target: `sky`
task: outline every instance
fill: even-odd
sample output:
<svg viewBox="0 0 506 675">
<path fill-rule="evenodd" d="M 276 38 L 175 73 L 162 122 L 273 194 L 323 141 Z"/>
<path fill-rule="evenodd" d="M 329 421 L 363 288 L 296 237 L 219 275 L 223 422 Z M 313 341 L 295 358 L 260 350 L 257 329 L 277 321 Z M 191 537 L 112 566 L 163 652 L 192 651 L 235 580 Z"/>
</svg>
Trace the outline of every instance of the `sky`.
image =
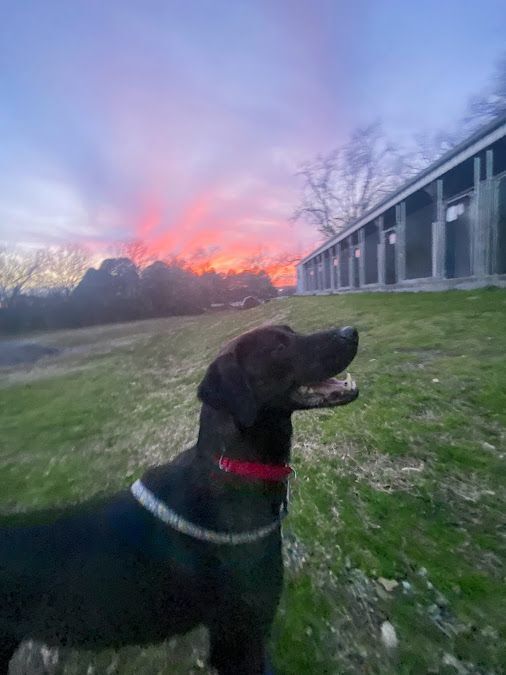
<svg viewBox="0 0 506 675">
<path fill-rule="evenodd" d="M 481 90 L 490 78 L 496 61 L 506 49 L 506 3 L 502 0 L 423 0 L 357 0 L 142 0 L 0 0 L 0 242 L 36 245 L 80 243 L 102 252 L 122 241 L 141 240 L 160 256 L 180 256 L 198 270 L 212 265 L 219 271 L 245 268 L 250 260 L 289 258 L 309 252 L 321 239 L 313 226 L 290 221 L 301 191 L 296 173 L 299 164 L 344 142 L 353 128 L 381 118 L 387 133 L 399 143 L 409 142 L 415 133 L 451 128 L 462 114 L 469 96 Z"/>
</svg>

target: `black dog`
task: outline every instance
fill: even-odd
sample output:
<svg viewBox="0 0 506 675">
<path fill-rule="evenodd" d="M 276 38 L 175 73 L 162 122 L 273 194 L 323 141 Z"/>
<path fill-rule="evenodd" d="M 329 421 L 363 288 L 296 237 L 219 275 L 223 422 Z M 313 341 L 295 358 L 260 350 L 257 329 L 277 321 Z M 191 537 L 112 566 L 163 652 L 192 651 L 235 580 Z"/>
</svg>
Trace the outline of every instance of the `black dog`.
<svg viewBox="0 0 506 675">
<path fill-rule="evenodd" d="M 6 673 L 11 656 L 23 638 L 35 638 L 47 644 L 97 648 L 158 642 L 203 623 L 210 632 L 210 663 L 222 674 L 263 674 L 266 668 L 265 646 L 282 588 L 282 568 L 280 522 L 286 498 L 292 428 L 292 411 L 333 406 L 352 402 L 359 393 L 349 374 L 344 381 L 331 376 L 344 370 L 355 356 L 359 339 L 356 330 L 348 327 L 302 336 L 286 326 L 273 326 L 252 331 L 232 341 L 209 367 L 198 391 L 202 404 L 198 442 L 168 464 L 150 469 L 132 488 L 97 504 L 79 505 L 50 523 L 0 529 L 0 672 Z"/>
</svg>

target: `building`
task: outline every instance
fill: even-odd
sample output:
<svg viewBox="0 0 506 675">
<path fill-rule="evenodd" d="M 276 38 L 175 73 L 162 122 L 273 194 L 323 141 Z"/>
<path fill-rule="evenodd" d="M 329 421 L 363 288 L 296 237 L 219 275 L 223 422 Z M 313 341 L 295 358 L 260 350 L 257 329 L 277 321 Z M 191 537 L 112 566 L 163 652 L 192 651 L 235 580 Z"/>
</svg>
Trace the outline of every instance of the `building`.
<svg viewBox="0 0 506 675">
<path fill-rule="evenodd" d="M 406 183 L 361 217 L 303 259 L 297 266 L 297 294 L 312 294 L 368 290 L 438 290 L 452 288 L 467 288 L 489 285 L 506 286 L 506 115 L 484 127 Z"/>
</svg>

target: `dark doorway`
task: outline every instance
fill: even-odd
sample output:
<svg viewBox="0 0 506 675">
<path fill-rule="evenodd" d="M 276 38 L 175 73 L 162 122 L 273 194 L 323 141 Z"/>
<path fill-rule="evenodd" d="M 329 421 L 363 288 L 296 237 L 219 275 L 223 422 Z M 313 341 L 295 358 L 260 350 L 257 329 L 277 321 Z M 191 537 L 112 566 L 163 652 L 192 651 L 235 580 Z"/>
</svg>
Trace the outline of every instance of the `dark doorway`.
<svg viewBox="0 0 506 675">
<path fill-rule="evenodd" d="M 378 252 L 379 236 L 378 229 L 375 223 L 371 223 L 365 226 L 364 252 L 365 284 L 372 284 L 378 282 Z"/>
<path fill-rule="evenodd" d="M 360 248 L 358 244 L 358 234 L 357 232 L 353 234 L 352 238 L 351 255 L 350 259 L 351 269 L 351 281 L 354 288 L 360 288 L 360 258 L 361 252 Z"/>
<path fill-rule="evenodd" d="M 447 203 L 445 211 L 446 228 L 446 259 L 445 263 L 446 277 L 451 278 L 466 277 L 471 275 L 471 237 L 470 233 L 471 227 L 470 213 L 471 197 L 467 195 L 455 200 Z"/>
<path fill-rule="evenodd" d="M 359 273 L 359 262 L 355 252 L 357 248 L 353 247 L 351 250 L 350 264 L 351 266 L 351 281 L 352 287 L 357 288 L 360 286 Z"/>
<path fill-rule="evenodd" d="M 331 264 L 330 251 L 328 250 L 323 253 L 324 277 L 324 289 L 331 289 Z"/>
<path fill-rule="evenodd" d="M 341 242 L 341 254 L 340 258 L 341 268 L 341 283 L 342 287 L 347 287 L 351 285 L 349 276 L 350 264 L 350 252 L 349 248 L 348 239 L 346 239 Z"/>
<path fill-rule="evenodd" d="M 359 247 L 354 247 L 353 264 L 354 272 L 353 277 L 354 287 L 359 288 L 360 286 L 360 259 L 361 251 Z"/>
<path fill-rule="evenodd" d="M 420 190 L 406 199 L 406 279 L 426 278 L 432 276 L 432 223 L 436 218 L 435 204 L 430 194 L 424 190 Z"/>
<path fill-rule="evenodd" d="M 506 176 L 500 180 L 498 188 L 498 216 L 497 247 L 496 270 L 498 274 L 506 274 Z"/>
</svg>

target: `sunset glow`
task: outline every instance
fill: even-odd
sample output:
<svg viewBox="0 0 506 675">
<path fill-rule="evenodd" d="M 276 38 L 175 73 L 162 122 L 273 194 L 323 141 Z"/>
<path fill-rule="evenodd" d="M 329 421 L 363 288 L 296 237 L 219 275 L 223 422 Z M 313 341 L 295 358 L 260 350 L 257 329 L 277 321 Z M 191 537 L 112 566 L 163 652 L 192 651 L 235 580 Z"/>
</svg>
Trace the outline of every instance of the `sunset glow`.
<svg viewBox="0 0 506 675">
<path fill-rule="evenodd" d="M 295 284 L 294 262 L 312 246 L 318 237 L 312 235 L 304 248 L 300 242 L 294 242 L 294 225 L 290 221 L 262 220 L 241 216 L 241 212 L 255 214 L 263 209 L 242 200 L 224 202 L 221 191 L 209 189 L 200 193 L 191 201 L 181 208 L 171 223 L 165 223 L 163 211 L 155 199 L 150 200 L 134 228 L 133 240 L 143 242 L 152 258 L 168 259 L 177 258 L 198 274 L 213 268 L 216 272 L 225 273 L 264 269 L 277 287 Z"/>
<path fill-rule="evenodd" d="M 195 271 L 266 268 L 277 286 L 295 282 L 293 261 L 311 251 L 321 239 L 314 225 L 290 220 L 301 198 L 301 180 L 296 174 L 302 163 L 343 144 L 355 128 L 380 118 L 392 143 L 401 145 L 419 133 L 450 129 L 469 96 L 479 92 L 505 42 L 500 20 L 504 2 L 486 11 L 456 2 L 394 3 L 282 2 L 140 2 L 126 1 L 105 3 L 11 2 L 2 14 L 2 108 L 0 112 L 0 242 L 40 247 L 73 244 L 88 246 L 95 255 L 108 255 L 126 242 L 143 241 L 153 257 L 182 260 Z M 448 35 L 455 33 L 457 16 L 459 40 L 448 50 Z M 443 65 L 446 73 L 465 73 L 465 77 L 442 78 Z M 428 10 L 438 13 L 437 23 L 426 20 Z"/>
</svg>

